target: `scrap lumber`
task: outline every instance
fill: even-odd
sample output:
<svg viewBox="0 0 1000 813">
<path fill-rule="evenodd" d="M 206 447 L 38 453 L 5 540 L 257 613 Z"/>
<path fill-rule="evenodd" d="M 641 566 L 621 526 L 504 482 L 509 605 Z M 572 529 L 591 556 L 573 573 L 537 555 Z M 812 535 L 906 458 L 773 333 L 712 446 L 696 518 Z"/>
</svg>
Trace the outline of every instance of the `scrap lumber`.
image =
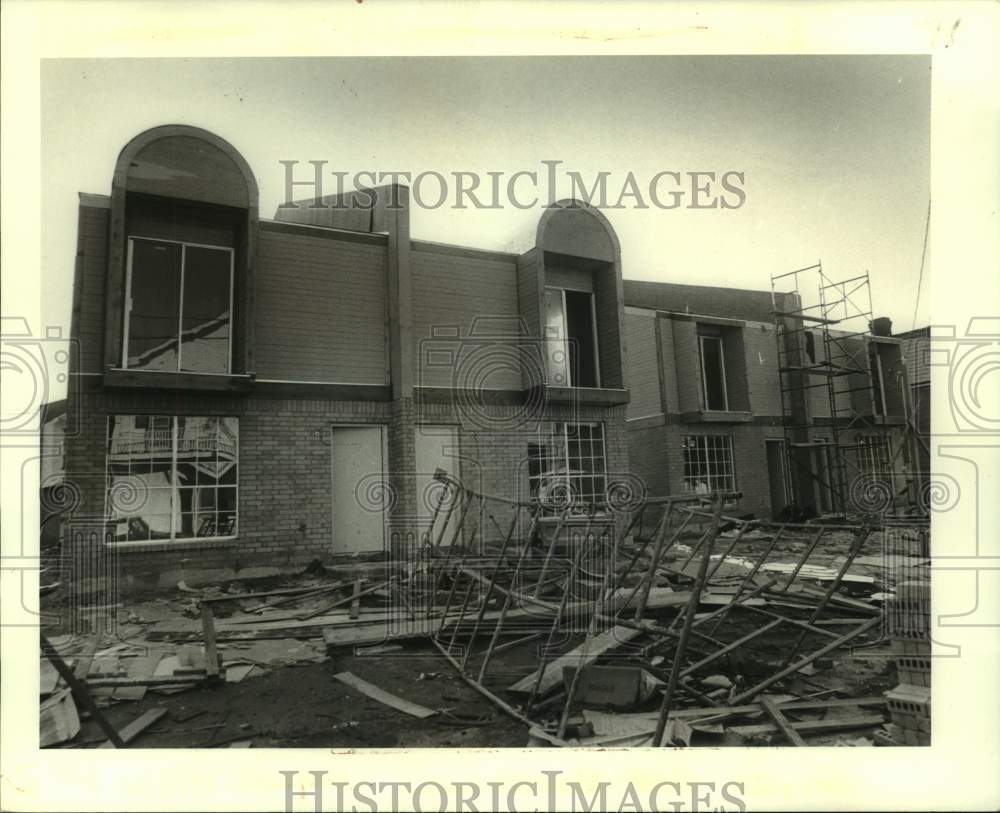
<svg viewBox="0 0 1000 813">
<path fill-rule="evenodd" d="M 101 677 L 87 678 L 86 687 L 91 688 L 110 688 L 119 689 L 133 687 L 144 687 L 149 688 L 181 685 L 187 687 L 206 680 L 206 675 L 204 671 L 193 671 L 187 674 L 175 674 L 168 676 L 121 677 Z"/>
<path fill-rule="evenodd" d="M 48 640 L 45 635 L 40 634 L 41 650 L 56 669 L 72 691 L 74 699 L 87 710 L 111 742 L 116 747 L 124 747 L 124 742 L 117 732 L 97 706 L 87 688 L 68 667 Z"/>
<path fill-rule="evenodd" d="M 592 724 L 598 737 L 599 741 L 586 741 L 588 745 L 606 744 L 630 738 L 649 738 L 654 734 L 659 712 L 648 712 L 624 714 L 617 714 L 587 709 L 584 713 L 585 719 Z M 762 712 L 761 702 L 756 702 L 739 706 L 678 709 L 670 711 L 670 720 L 687 720 L 693 726 L 719 722 L 732 718 Z M 819 711 L 831 708 L 885 706 L 886 700 L 885 696 L 870 696 L 872 697 L 803 701 L 796 700 L 776 702 L 768 698 L 780 712 L 809 711 Z M 774 727 L 767 727 L 768 731 L 773 731 Z"/>
<path fill-rule="evenodd" d="M 59 674 L 47 659 L 42 658 L 40 662 L 40 696 L 45 697 L 51 695 L 56 691 L 60 678 Z"/>
<path fill-rule="evenodd" d="M 155 723 L 167 714 L 167 709 L 163 707 L 159 707 L 148 710 L 141 716 L 124 727 L 119 733 L 120 739 L 125 746 L 134 740 Z M 101 744 L 98 748 L 122 747 L 116 745 L 109 740 Z"/>
<path fill-rule="evenodd" d="M 80 732 L 80 721 L 76 705 L 74 704 L 71 691 L 67 688 L 55 693 L 50 697 L 41 701 L 40 708 L 39 747 L 43 748 L 61 743 L 71 739 Z"/>
<path fill-rule="evenodd" d="M 406 700 L 390 693 L 356 676 L 348 670 L 334 675 L 335 679 L 348 686 L 381 703 L 411 716 L 423 719 L 435 716 L 437 712 Z"/>
<path fill-rule="evenodd" d="M 211 606 L 205 603 L 201 603 L 200 607 L 205 649 L 205 665 L 207 677 L 211 680 L 219 678 L 220 666 L 220 660 L 216 645 L 216 637 Z"/>
<path fill-rule="evenodd" d="M 299 618 L 304 621 L 322 615 L 330 610 L 345 604 L 349 604 L 363 596 L 374 592 L 385 587 L 396 580 L 396 576 L 386 581 L 374 585 L 364 590 L 355 592 L 354 594 L 337 600 L 314 611 L 303 614 Z"/>
<path fill-rule="evenodd" d="M 806 747 L 807 743 L 805 741 L 795 728 L 793 724 L 783 713 L 770 698 L 764 696 L 760 698 L 760 702 L 763 709 L 789 741 L 793 745 L 797 747 Z"/>
<path fill-rule="evenodd" d="M 639 636 L 642 631 L 617 625 L 611 629 L 595 636 L 584 643 L 547 664 L 539 682 L 538 669 L 507 688 L 509 692 L 521 694 L 530 694 L 538 681 L 538 695 L 543 695 L 562 684 L 564 666 L 577 668 L 591 663 L 605 653 Z"/>
<path fill-rule="evenodd" d="M 74 670 L 75 677 L 81 681 L 85 679 L 89 673 L 93 659 L 101 642 L 101 636 L 97 635 L 87 640 L 83 650 L 78 657 Z"/>
<path fill-rule="evenodd" d="M 352 600 L 349 611 L 349 619 L 357 619 L 360 613 L 360 602 L 363 580 L 359 577 L 357 577 L 354 582 Z"/>
<path fill-rule="evenodd" d="M 884 721 L 884 715 L 876 714 L 841 719 L 812 721 L 790 722 L 792 729 L 799 734 L 820 734 L 862 728 L 866 728 L 881 725 Z M 744 736 L 750 736 L 773 733 L 779 729 L 773 722 L 753 725 L 733 726 L 729 727 L 728 731 Z"/>
<path fill-rule="evenodd" d="M 163 656 L 163 652 L 155 652 L 150 655 L 137 657 L 130 660 L 127 677 L 134 680 L 141 680 L 152 676 L 157 665 Z M 117 700 L 139 700 L 143 698 L 146 692 L 147 684 L 142 683 L 130 686 L 124 686 L 116 689 L 112 697 Z"/>
<path fill-rule="evenodd" d="M 336 589 L 344 585 L 342 581 L 326 585 L 295 588 L 277 589 L 268 591 L 245 593 L 234 593 L 217 596 L 201 598 L 199 603 L 207 603 L 262 598 L 274 596 L 294 596 L 303 597 L 307 594 Z"/>
</svg>

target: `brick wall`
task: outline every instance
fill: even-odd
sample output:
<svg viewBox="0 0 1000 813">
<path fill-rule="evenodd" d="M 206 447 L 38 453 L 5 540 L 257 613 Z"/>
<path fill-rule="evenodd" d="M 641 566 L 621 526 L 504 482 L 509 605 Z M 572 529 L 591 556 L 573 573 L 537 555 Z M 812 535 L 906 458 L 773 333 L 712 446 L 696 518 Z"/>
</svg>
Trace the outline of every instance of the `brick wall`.
<svg viewBox="0 0 1000 813">
<path fill-rule="evenodd" d="M 110 209 L 80 205 L 78 216 L 78 239 L 71 334 L 77 342 L 79 367 L 71 372 L 97 373 L 101 371 L 104 342 L 104 325 L 105 279 L 107 271 Z"/>
<path fill-rule="evenodd" d="M 239 535 L 236 540 L 216 542 L 168 542 L 119 547 L 120 559 L 124 573 L 132 580 L 147 584 L 166 583 L 184 571 L 244 576 L 298 567 L 315 558 L 328 559 L 333 555 L 332 532 L 329 427 L 333 423 L 376 423 L 390 426 L 390 448 L 393 441 L 394 414 L 388 402 L 348 402 L 135 393 L 83 393 L 78 396 L 83 431 L 66 440 L 66 477 L 80 496 L 74 513 L 83 518 L 104 516 L 107 417 L 116 414 L 230 415 L 239 417 Z"/>
<path fill-rule="evenodd" d="M 169 541 L 118 546 L 119 560 L 129 583 L 166 586 L 181 578 L 246 577 L 299 568 L 313 559 L 328 561 L 336 554 L 332 530 L 329 428 L 332 423 L 372 423 L 387 426 L 388 479 L 394 503 L 389 521 L 402 529 L 417 516 L 415 423 L 453 423 L 459 426 L 461 461 L 453 473 L 479 491 L 511 499 L 528 499 L 527 444 L 536 440 L 539 421 L 594 420 L 604 423 L 607 470 L 610 476 L 623 477 L 629 470 L 623 407 L 546 406 L 530 423 L 511 429 L 490 429 L 490 420 L 502 427 L 520 407 L 496 405 L 483 407 L 479 416 L 471 416 L 451 403 L 414 405 L 410 398 L 394 402 L 336 402 L 319 400 L 95 392 L 78 394 L 82 424 L 80 433 L 67 439 L 67 479 L 79 493 L 75 518 L 104 516 L 107 418 L 117 414 L 230 415 L 239 417 L 239 538 L 227 541 Z M 495 525 L 483 521 L 483 539 L 496 541 Z"/>
<path fill-rule="evenodd" d="M 648 495 L 653 496 L 663 496 L 669 493 L 667 461 L 668 453 L 666 446 L 666 432 L 664 424 L 661 422 L 654 425 L 629 427 L 628 435 L 630 472 L 644 484 Z M 676 453 L 673 449 L 669 453 Z"/>
</svg>

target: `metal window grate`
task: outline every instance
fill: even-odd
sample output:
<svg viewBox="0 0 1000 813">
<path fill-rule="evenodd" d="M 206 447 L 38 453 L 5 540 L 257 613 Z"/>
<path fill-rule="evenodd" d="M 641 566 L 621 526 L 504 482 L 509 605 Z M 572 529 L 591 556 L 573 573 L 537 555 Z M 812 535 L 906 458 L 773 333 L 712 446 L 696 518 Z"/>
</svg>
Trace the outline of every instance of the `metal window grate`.
<svg viewBox="0 0 1000 813">
<path fill-rule="evenodd" d="M 735 470 L 731 436 L 719 435 L 685 436 L 682 442 L 685 487 L 688 491 L 696 493 L 705 493 L 736 490 Z"/>
</svg>

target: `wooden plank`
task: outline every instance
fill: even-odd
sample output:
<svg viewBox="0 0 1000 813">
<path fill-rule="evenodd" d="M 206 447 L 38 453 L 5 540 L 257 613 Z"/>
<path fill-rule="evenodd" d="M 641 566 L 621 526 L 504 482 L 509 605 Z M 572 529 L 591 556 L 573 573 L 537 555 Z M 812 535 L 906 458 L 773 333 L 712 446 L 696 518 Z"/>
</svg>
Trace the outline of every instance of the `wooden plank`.
<svg viewBox="0 0 1000 813">
<path fill-rule="evenodd" d="M 54 693 L 59 683 L 60 677 L 58 672 L 47 659 L 43 658 L 40 661 L 40 696 L 45 697 Z"/>
<path fill-rule="evenodd" d="M 350 607 L 349 614 L 349 619 L 357 619 L 360 613 L 360 600 L 363 581 L 359 576 L 354 580 L 352 600 Z"/>
<path fill-rule="evenodd" d="M 397 613 L 391 618 L 374 623 L 347 625 L 326 625 L 320 631 L 328 647 L 350 646 L 385 643 L 392 641 L 433 635 L 442 626 L 441 619 L 418 618 L 413 620 L 404 619 Z M 507 614 L 506 627 L 501 630 L 501 635 L 522 636 L 528 631 L 509 622 L 520 620 L 536 622 L 546 617 L 544 608 L 510 610 Z M 499 610 L 485 613 L 483 622 L 496 622 L 500 615 Z M 483 623 L 478 631 L 480 635 L 492 634 L 495 624 Z M 475 619 L 471 617 L 464 619 L 470 633 L 475 624 Z M 453 616 L 443 628 L 450 628 L 457 619 Z"/>
<path fill-rule="evenodd" d="M 344 684 L 381 703 L 411 716 L 423 719 L 437 715 L 435 711 L 411 702 L 385 691 L 374 685 L 369 683 L 349 672 L 342 672 L 334 675 L 334 678 Z"/>
<path fill-rule="evenodd" d="M 381 582 L 366 589 L 357 592 L 353 595 L 337 600 L 314 611 L 306 613 L 300 616 L 302 621 L 312 619 L 344 604 L 351 603 L 362 596 L 372 593 L 387 586 L 391 583 L 395 581 L 395 576 L 387 581 Z"/>
<path fill-rule="evenodd" d="M 135 680 L 141 680 L 151 677 L 157 665 L 163 656 L 164 652 L 156 652 L 150 655 L 134 658 L 129 664 L 127 678 Z M 112 696 L 117 700 L 139 700 L 143 698 L 146 692 L 147 684 L 139 683 L 134 685 L 117 688 Z"/>
<path fill-rule="evenodd" d="M 136 678 L 122 677 L 96 677 L 88 679 L 85 685 L 89 688 L 117 688 L 142 686 L 149 687 L 176 686 L 190 686 L 205 680 L 204 671 L 199 673 L 167 676 L 152 676 Z"/>
<path fill-rule="evenodd" d="M 606 652 L 641 635 L 642 631 L 622 626 L 615 626 L 614 628 L 598 635 L 576 648 L 554 660 L 546 666 L 539 685 L 538 694 L 544 695 L 562 683 L 564 666 L 578 668 L 592 662 Z M 538 678 L 538 669 L 509 687 L 510 692 L 526 694 L 531 692 Z"/>
<path fill-rule="evenodd" d="M 213 616 L 211 606 L 206 603 L 201 603 L 200 607 L 205 649 L 205 663 L 206 673 L 209 679 L 218 678 L 220 671 L 220 660 L 216 645 L 216 639 Z"/>
<path fill-rule="evenodd" d="M 41 633 L 40 638 L 42 652 L 49 660 L 72 691 L 74 699 L 87 710 L 108 738 L 113 747 L 122 747 L 124 743 L 118 732 L 114 728 L 96 705 L 87 687 L 74 674 L 51 645 L 45 635 Z M 87 663 L 89 668 L 89 657 Z"/>
<path fill-rule="evenodd" d="M 765 712 L 770 716 L 774 723 L 794 746 L 806 748 L 807 744 L 788 719 L 770 698 L 763 696 L 760 699 L 760 703 Z"/>
<path fill-rule="evenodd" d="M 846 698 L 811 700 L 796 700 L 777 702 L 776 706 L 783 711 L 810 711 L 823 710 L 831 708 L 883 706 L 887 703 L 885 696 L 869 696 L 858 698 Z M 717 717 L 721 718 L 758 713 L 762 711 L 758 701 L 743 705 L 678 709 L 670 711 L 670 719 L 690 719 L 695 720 L 700 718 Z M 658 711 L 612 715 L 623 725 L 641 722 L 655 723 L 658 717 Z M 597 712 L 586 711 L 588 716 Z"/>
<path fill-rule="evenodd" d="M 829 733 L 838 731 L 877 726 L 882 724 L 884 720 L 883 715 L 865 715 L 863 716 L 833 720 L 791 722 L 790 726 L 798 733 L 812 734 Z M 776 732 L 777 726 L 772 723 L 755 725 L 731 726 L 726 730 L 743 736 L 750 736 Z"/>
<path fill-rule="evenodd" d="M 164 716 L 167 714 L 167 709 L 163 707 L 158 707 L 147 711 L 141 716 L 124 727 L 118 734 L 124 744 L 127 745 Z M 99 748 L 108 748 L 115 747 L 111 741 L 106 741 L 99 746 Z"/>
<path fill-rule="evenodd" d="M 252 599 L 268 597 L 272 596 L 285 595 L 291 596 L 301 594 L 303 595 L 329 589 L 336 589 L 342 586 L 344 582 L 337 582 L 329 585 L 295 588 L 277 589 L 269 591 L 246 593 L 241 594 L 237 593 L 220 596 L 209 597 L 200 599 L 201 603 L 209 603 Z"/>
<path fill-rule="evenodd" d="M 44 748 L 64 742 L 76 736 L 80 730 L 80 719 L 70 689 L 66 688 L 45 699 L 40 701 L 39 747 Z"/>
<path fill-rule="evenodd" d="M 94 656 L 100 644 L 101 640 L 101 636 L 94 636 L 86 641 L 84 648 L 78 657 L 73 673 L 78 680 L 84 680 L 89 673 Z"/>
</svg>

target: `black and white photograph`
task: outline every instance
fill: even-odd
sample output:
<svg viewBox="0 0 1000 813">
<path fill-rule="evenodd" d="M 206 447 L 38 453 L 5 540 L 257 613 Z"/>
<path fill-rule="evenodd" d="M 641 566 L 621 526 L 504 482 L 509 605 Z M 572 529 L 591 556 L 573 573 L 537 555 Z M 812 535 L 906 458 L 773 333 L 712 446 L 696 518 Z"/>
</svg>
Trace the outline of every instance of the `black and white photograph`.
<svg viewBox="0 0 1000 813">
<path fill-rule="evenodd" d="M 29 16 L 47 31 L 65 5 L 6 8 L 5 64 L 37 48 L 32 129 L 38 166 L 25 201 L 4 182 L 3 344 L 4 716 L 13 704 L 32 768 L 56 785 L 47 803 L 9 785 L 3 810 L 64 809 L 60 764 L 100 765 L 80 809 L 705 810 L 899 808 L 995 809 L 996 774 L 959 789 L 918 792 L 987 740 L 965 770 L 996 754 L 997 551 L 990 482 L 995 485 L 1000 329 L 995 240 L 997 67 L 983 68 L 975 102 L 938 124 L 943 110 L 974 90 L 958 81 L 997 30 L 996 14 L 913 13 L 911 40 L 851 48 L 679 48 L 647 3 L 626 8 L 660 22 L 619 48 L 613 21 L 601 35 L 581 24 L 578 49 L 462 49 L 452 52 L 367 47 L 389 12 L 360 3 L 302 4 L 302 14 L 357 48 L 169 53 L 183 34 L 157 39 L 163 8 L 151 3 L 148 38 L 122 21 L 109 25 L 108 53 L 13 43 Z M 184 43 L 210 31 L 221 2 L 198 24 L 184 3 Z M 130 789 L 136 771 L 161 773 L 162 796 Z M 127 749 L 142 762 L 90 761 L 99 749 Z M 212 760 L 227 772 L 246 795 L 228 802 Z M 400 3 L 409 20 L 452 5 Z M 14 243 L 35 258 L 20 271 L 6 256 Z M 905 800 L 869 789 L 910 782 Z M 975 140 L 958 124 L 976 113 L 983 126 Z M 4 139 L 21 124 L 5 102 Z M 975 205 L 963 173 L 984 178 Z M 872 22 L 841 11 L 849 32 Z M 8 141 L 4 175 L 18 159 Z"/>
</svg>

